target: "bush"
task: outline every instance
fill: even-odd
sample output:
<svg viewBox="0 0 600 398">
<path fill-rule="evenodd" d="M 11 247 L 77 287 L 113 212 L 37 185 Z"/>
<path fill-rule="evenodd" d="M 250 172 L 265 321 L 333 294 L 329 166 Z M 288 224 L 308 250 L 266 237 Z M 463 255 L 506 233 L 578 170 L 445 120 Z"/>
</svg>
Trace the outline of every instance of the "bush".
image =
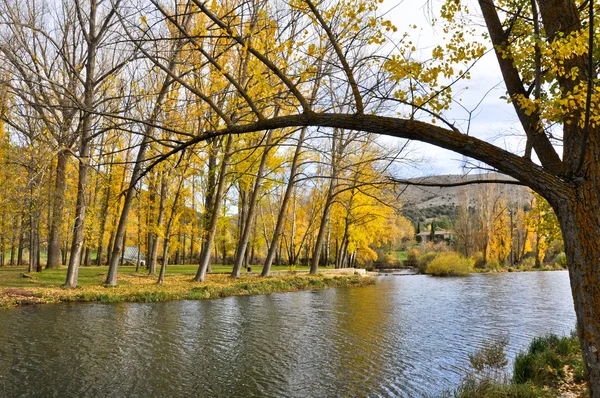
<svg viewBox="0 0 600 398">
<path fill-rule="evenodd" d="M 504 337 L 496 340 L 486 341 L 481 349 L 473 354 L 469 354 L 469 358 L 471 370 L 463 380 L 460 386 L 454 393 L 454 397 L 467 398 L 504 398 L 508 397 L 521 398 L 530 398 L 549 397 L 553 396 L 550 392 L 539 389 L 530 383 L 524 384 L 516 384 L 510 383 L 506 373 L 505 368 L 508 363 L 504 349 L 508 343 L 508 338 Z"/>
<path fill-rule="evenodd" d="M 538 385 L 556 387 L 561 379 L 565 378 L 564 366 L 568 365 L 572 368 L 575 375 L 583 375 L 583 366 L 581 360 L 581 353 L 578 339 L 575 337 L 559 337 L 555 335 L 547 335 L 547 336 L 535 338 L 530 345 L 528 351 L 519 353 L 515 359 L 514 366 L 513 383 L 521 384 L 524 383 L 532 383 Z"/>
<path fill-rule="evenodd" d="M 500 264 L 499 260 L 495 258 L 490 258 L 492 259 L 488 259 L 486 265 L 485 263 L 485 268 L 489 269 L 496 270 L 500 268 Z"/>
<path fill-rule="evenodd" d="M 443 397 L 478 398 L 506 398 L 551 397 L 562 396 L 566 393 L 576 396 L 590 396 L 585 391 L 585 387 L 582 383 L 584 379 L 582 357 L 579 341 L 575 335 L 568 337 L 559 337 L 553 334 L 533 339 L 527 351 L 519 353 L 514 362 L 514 373 L 511 381 L 504 372 L 504 367 L 507 363 L 504 349 L 507 343 L 507 338 L 485 343 L 483 348 L 473 354 L 469 355 L 471 370 L 462 381 L 460 386 L 451 394 L 447 393 Z"/>
<path fill-rule="evenodd" d="M 483 253 L 481 252 L 477 252 L 471 256 L 471 260 L 473 261 L 475 268 L 484 268 L 485 266 L 485 264 L 483 260 Z"/>
<path fill-rule="evenodd" d="M 526 257 L 521 261 L 520 268 L 527 269 L 531 269 L 535 268 L 535 264 L 536 262 L 534 257 Z"/>
<path fill-rule="evenodd" d="M 546 248 L 545 253 L 545 258 L 552 259 L 558 255 L 559 253 L 564 252 L 564 244 L 561 238 L 558 240 L 554 241 Z"/>
<path fill-rule="evenodd" d="M 566 255 L 564 252 L 560 252 L 553 258 L 552 263 L 563 268 L 567 268 L 567 260 Z"/>
<path fill-rule="evenodd" d="M 439 253 L 435 252 L 429 252 L 421 255 L 417 257 L 418 268 L 418 272 L 422 274 L 424 274 L 428 265 L 437 257 Z"/>
<path fill-rule="evenodd" d="M 417 267 L 419 263 L 417 258 L 419 254 L 419 250 L 413 249 L 408 251 L 406 260 L 404 260 L 403 265 L 407 267 Z"/>
<path fill-rule="evenodd" d="M 467 275 L 473 271 L 473 261 L 464 257 L 457 253 L 450 252 L 448 253 L 441 253 L 437 255 L 425 269 L 425 273 L 428 274 L 438 276 L 462 276 Z"/>
</svg>

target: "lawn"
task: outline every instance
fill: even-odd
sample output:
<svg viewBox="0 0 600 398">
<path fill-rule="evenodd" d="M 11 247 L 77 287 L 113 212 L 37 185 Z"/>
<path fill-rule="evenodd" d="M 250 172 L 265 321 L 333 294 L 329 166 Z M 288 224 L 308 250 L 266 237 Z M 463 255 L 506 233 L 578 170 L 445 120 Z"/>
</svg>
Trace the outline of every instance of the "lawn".
<svg viewBox="0 0 600 398">
<path fill-rule="evenodd" d="M 27 274 L 27 266 L 5 266 L 0 268 L 0 287 L 42 287 L 59 286 L 65 283 L 67 267 L 49 270 L 44 269 L 41 273 L 35 273 Z M 79 286 L 85 286 L 104 283 L 108 269 L 107 266 L 97 266 L 83 267 L 79 267 Z M 189 275 L 191 279 L 197 271 L 198 265 L 168 265 L 166 271 L 166 275 Z M 233 265 L 215 265 L 211 268 L 213 273 L 231 273 Z M 119 275 L 135 275 L 135 266 L 121 266 L 119 269 Z M 273 266 L 271 271 L 286 271 L 290 270 L 290 266 Z M 294 269 L 297 271 L 309 271 L 309 266 L 299 266 Z M 262 266 L 252 266 L 252 272 L 262 272 Z M 143 275 L 147 274 L 147 270 L 141 268 L 139 274 Z"/>
<path fill-rule="evenodd" d="M 24 305 L 73 301 L 126 302 L 148 302 L 187 299 L 197 299 L 218 298 L 237 295 L 263 294 L 332 287 L 353 286 L 361 286 L 374 283 L 375 279 L 352 274 L 336 275 L 321 274 L 317 275 L 283 273 L 267 278 L 259 277 L 256 273 L 261 271 L 261 267 L 252 267 L 254 272 L 250 274 L 244 272 L 240 278 L 230 278 L 227 274 L 232 271 L 232 266 L 213 266 L 213 273 L 209 274 L 205 282 L 195 282 L 191 279 L 197 270 L 197 265 L 175 265 L 167 267 L 167 276 L 163 284 L 157 284 L 157 275 L 149 275 L 145 272 L 135 273 L 135 267 L 129 266 L 119 267 L 118 287 L 107 287 L 103 285 L 109 267 L 81 267 L 79 273 L 79 287 L 75 289 L 62 288 L 66 275 L 66 267 L 54 270 L 45 270 L 40 273 L 27 273 L 27 267 L 0 266 L 0 308 L 7 308 Z M 274 267 L 274 271 L 289 271 L 287 266 Z M 308 267 L 299 267 L 295 270 L 308 270 Z"/>
</svg>

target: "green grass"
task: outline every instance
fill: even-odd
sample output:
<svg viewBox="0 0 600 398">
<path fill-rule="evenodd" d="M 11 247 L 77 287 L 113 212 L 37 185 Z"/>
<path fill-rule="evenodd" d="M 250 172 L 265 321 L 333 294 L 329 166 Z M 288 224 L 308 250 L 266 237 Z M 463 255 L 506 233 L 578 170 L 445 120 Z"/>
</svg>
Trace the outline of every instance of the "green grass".
<svg viewBox="0 0 600 398">
<path fill-rule="evenodd" d="M 555 335 L 549 335 L 538 337 L 533 340 L 527 352 L 519 353 L 515 359 L 513 381 L 517 384 L 530 382 L 537 385 L 543 385 L 557 388 L 559 385 L 567 376 L 565 369 L 571 369 L 573 381 L 580 384 L 583 380 L 583 368 L 582 355 L 579 341 L 575 336 L 567 337 L 559 337 Z"/>
<path fill-rule="evenodd" d="M 584 379 L 582 354 L 578 338 L 574 335 L 562 337 L 554 335 L 548 335 L 534 338 L 527 351 L 519 353 L 514 362 L 512 380 L 507 377 L 499 379 L 478 371 L 468 374 L 459 387 L 453 394 L 448 393 L 443 396 L 453 396 L 459 398 L 480 398 L 511 397 L 518 398 L 572 396 L 583 397 L 589 396 Z M 473 355 L 481 357 L 481 351 Z"/>
<path fill-rule="evenodd" d="M 8 308 L 22 305 L 74 301 L 97 301 L 105 303 L 130 301 L 135 302 L 150 302 L 172 300 L 217 298 L 238 295 L 264 294 L 289 291 L 322 289 L 327 287 L 360 286 L 374 283 L 375 279 L 356 275 L 341 275 L 337 276 L 298 274 L 281 274 L 266 278 L 244 272 L 240 278 L 232 278 L 228 276 L 233 266 L 214 266 L 213 271 L 220 272 L 208 274 L 206 282 L 194 282 L 192 278 L 197 269 L 197 265 L 175 265 L 167 267 L 167 276 L 163 284 L 157 285 L 157 275 L 148 275 L 145 269 L 139 273 L 135 273 L 135 267 L 127 266 L 119 267 L 118 286 L 108 287 L 103 285 L 108 267 L 81 267 L 79 273 L 79 286 L 74 289 L 62 288 L 66 277 L 66 267 L 53 270 L 45 270 L 40 273 L 27 273 L 27 267 L 0 267 L 0 308 Z M 284 266 L 274 267 L 274 271 L 289 270 Z M 254 272 L 261 271 L 261 267 L 252 267 Z M 299 267 L 307 271 L 309 267 Z"/>
<path fill-rule="evenodd" d="M 67 267 L 61 267 L 57 269 L 44 270 L 40 273 L 27 274 L 27 266 L 5 266 L 0 268 L 0 287 L 8 287 L 57 286 L 64 284 L 66 277 Z M 108 270 L 108 266 L 98 266 L 82 267 L 79 268 L 79 285 L 84 286 L 103 283 L 105 279 Z M 166 271 L 166 275 L 195 275 L 199 265 L 168 265 Z M 233 266 L 229 265 L 215 265 L 211 268 L 213 273 L 231 273 Z M 118 270 L 118 275 L 131 275 L 135 274 L 135 266 L 121 266 Z M 271 271 L 287 271 L 289 266 L 273 266 Z M 309 271 L 309 266 L 298 266 L 295 271 Z M 252 266 L 252 272 L 262 272 L 262 266 Z M 144 267 L 140 268 L 141 274 L 146 274 L 147 270 Z M 242 273 L 245 274 L 245 268 Z M 157 272 L 161 269 L 158 267 Z"/>
<path fill-rule="evenodd" d="M 403 261 L 407 260 L 407 251 L 393 251 L 388 254 L 390 254 L 398 261 L 404 262 Z"/>
</svg>

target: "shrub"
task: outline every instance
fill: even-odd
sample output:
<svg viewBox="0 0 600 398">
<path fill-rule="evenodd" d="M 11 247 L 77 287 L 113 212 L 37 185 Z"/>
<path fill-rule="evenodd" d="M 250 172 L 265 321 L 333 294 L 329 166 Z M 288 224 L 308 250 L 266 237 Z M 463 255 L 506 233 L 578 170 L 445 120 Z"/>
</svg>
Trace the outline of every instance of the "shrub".
<svg viewBox="0 0 600 398">
<path fill-rule="evenodd" d="M 564 252 L 564 244 L 562 240 L 563 239 L 559 239 L 554 241 L 546 248 L 545 253 L 545 258 L 554 259 L 552 258 L 556 257 L 559 253 Z"/>
<path fill-rule="evenodd" d="M 417 258 L 419 254 L 419 250 L 413 249 L 408 251 L 407 255 L 407 259 L 403 262 L 403 265 L 407 267 L 417 267 L 419 263 Z"/>
<path fill-rule="evenodd" d="M 426 268 L 424 273 L 437 276 L 462 276 L 467 275 L 473 271 L 473 260 L 468 259 L 457 253 L 450 252 L 448 253 L 441 253 L 435 257 Z"/>
<path fill-rule="evenodd" d="M 471 368 L 479 374 L 487 377 L 491 377 L 498 381 L 508 362 L 505 353 L 505 349 L 508 344 L 508 337 L 504 337 L 499 339 L 484 342 L 483 347 L 473 354 L 468 354 Z"/>
<path fill-rule="evenodd" d="M 488 259 L 486 264 L 485 266 L 486 268 L 496 270 L 500 268 L 500 262 L 495 258 L 490 258 L 492 259 Z"/>
<path fill-rule="evenodd" d="M 553 395 L 548 391 L 541 390 L 530 384 L 510 384 L 505 369 L 508 362 L 504 350 L 508 343 L 508 337 L 498 339 L 484 342 L 483 347 L 473 354 L 469 354 L 469 358 L 471 370 L 462 381 L 460 387 L 453 393 L 454 397 L 467 398 L 504 398 L 508 397 L 521 398 L 530 398 L 550 397 Z"/>
<path fill-rule="evenodd" d="M 419 273 L 424 274 L 428 265 L 436 258 L 439 253 L 435 252 L 430 252 L 419 255 L 417 259 L 418 267 L 418 271 Z"/>
<path fill-rule="evenodd" d="M 563 268 L 566 268 L 567 266 L 567 261 L 566 254 L 563 252 L 559 252 L 553 259 L 553 264 L 557 265 Z"/>
<path fill-rule="evenodd" d="M 522 352 L 517 355 L 514 365 L 513 383 L 525 383 L 529 382 L 538 385 L 549 386 L 556 387 L 559 381 L 565 377 L 564 367 L 567 365 L 571 366 L 575 375 L 582 374 L 583 370 L 580 359 L 581 355 L 579 343 L 576 337 L 559 337 L 555 335 L 549 335 L 535 338 L 531 343 L 527 352 Z"/>
<path fill-rule="evenodd" d="M 484 268 L 485 266 L 485 264 L 483 260 L 483 253 L 481 252 L 477 252 L 471 256 L 471 258 L 474 264 L 475 268 Z"/>
<path fill-rule="evenodd" d="M 568 337 L 559 337 L 554 334 L 533 339 L 527 351 L 519 353 L 514 362 L 514 371 L 512 380 L 508 380 L 503 370 L 507 360 L 504 351 L 507 340 L 503 339 L 485 343 L 483 348 L 473 354 L 469 355 L 471 369 L 453 395 L 444 395 L 465 398 L 503 398 L 550 397 L 563 396 L 564 392 L 569 392 L 576 396 L 587 396 L 582 385 L 572 385 L 567 372 L 573 376 L 571 380 L 577 383 L 582 383 L 584 378 L 581 352 L 578 339 L 575 335 Z"/>
<path fill-rule="evenodd" d="M 535 265 L 536 262 L 534 257 L 526 257 L 521 261 L 520 268 L 527 269 L 532 269 L 536 266 Z"/>
</svg>

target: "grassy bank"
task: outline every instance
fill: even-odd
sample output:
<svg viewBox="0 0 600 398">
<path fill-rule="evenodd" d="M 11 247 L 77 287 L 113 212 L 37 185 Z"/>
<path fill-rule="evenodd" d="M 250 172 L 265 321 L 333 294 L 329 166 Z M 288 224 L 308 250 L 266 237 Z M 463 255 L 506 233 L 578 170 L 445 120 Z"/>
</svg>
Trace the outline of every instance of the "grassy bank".
<svg viewBox="0 0 600 398">
<path fill-rule="evenodd" d="M 488 398 L 503 397 L 524 398 L 555 397 L 589 397 L 584 379 L 582 354 L 578 338 L 574 335 L 562 337 L 553 334 L 533 339 L 527 351 L 518 354 L 514 361 L 512 378 L 508 377 L 504 371 L 507 362 L 504 352 L 506 341 L 497 341 L 486 344 L 484 348 L 476 353 L 469 356 L 472 370 L 465 378 L 459 388 L 452 394 L 446 395 L 458 398 Z"/>
<path fill-rule="evenodd" d="M 283 275 L 267 278 L 245 275 L 238 279 L 234 279 L 225 274 L 209 274 L 205 283 L 192 282 L 191 266 L 172 266 L 163 285 L 156 285 L 156 277 L 136 272 L 134 267 L 125 267 L 119 273 L 119 285 L 115 287 L 106 287 L 102 285 L 107 271 L 106 267 L 80 268 L 80 287 L 73 289 L 66 289 L 60 286 L 64 281 L 66 269 L 44 271 L 39 274 L 27 274 L 24 267 L 8 267 L 0 268 L 0 308 L 9 308 L 21 305 L 64 302 L 88 302 L 93 301 L 106 303 L 123 302 L 151 302 L 186 299 L 190 300 L 217 298 L 239 295 L 249 295 L 319 289 L 331 287 L 360 286 L 376 283 L 373 278 L 350 275 L 329 276 L 321 274 L 316 276 L 302 275 Z"/>
</svg>

